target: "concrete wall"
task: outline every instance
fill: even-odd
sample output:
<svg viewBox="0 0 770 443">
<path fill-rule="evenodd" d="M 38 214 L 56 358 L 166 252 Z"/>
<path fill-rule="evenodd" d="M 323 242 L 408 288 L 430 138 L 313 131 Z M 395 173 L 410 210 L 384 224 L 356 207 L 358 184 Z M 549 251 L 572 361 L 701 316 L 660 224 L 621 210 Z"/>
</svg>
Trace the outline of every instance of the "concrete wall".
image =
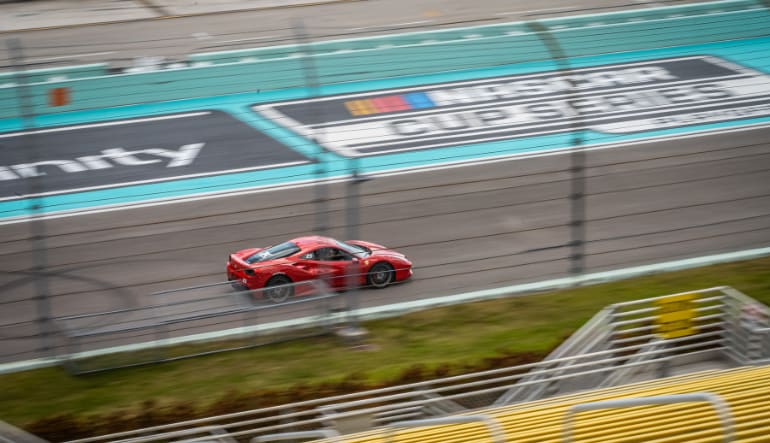
<svg viewBox="0 0 770 443">
<path fill-rule="evenodd" d="M 306 46 L 292 45 L 191 55 L 185 65 L 150 72 L 108 73 L 104 65 L 92 65 L 52 70 L 25 72 L 28 93 L 35 115 L 238 93 L 307 87 L 302 54 L 312 56 L 319 83 L 325 84 L 382 79 L 404 76 L 545 60 L 552 58 L 535 29 L 545 29 L 556 38 L 567 56 L 574 57 L 757 37 L 770 35 L 770 14 L 760 0 L 731 0 L 702 4 L 542 20 L 534 29 L 531 23 L 517 23 L 313 43 Z M 20 88 L 15 86 L 17 77 L 3 73 L 0 77 L 0 118 L 18 118 Z M 52 106 L 52 90 L 65 87 L 70 103 L 62 106 Z"/>
</svg>

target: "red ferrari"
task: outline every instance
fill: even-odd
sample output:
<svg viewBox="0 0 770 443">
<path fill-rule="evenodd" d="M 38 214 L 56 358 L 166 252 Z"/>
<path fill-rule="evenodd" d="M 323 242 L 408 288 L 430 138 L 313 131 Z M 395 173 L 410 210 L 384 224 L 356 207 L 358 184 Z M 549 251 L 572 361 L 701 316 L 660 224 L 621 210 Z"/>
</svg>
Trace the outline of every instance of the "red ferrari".
<svg viewBox="0 0 770 443">
<path fill-rule="evenodd" d="M 412 276 L 412 263 L 402 254 L 377 244 L 358 240 L 352 240 L 344 242 L 321 236 L 306 236 L 265 248 L 253 248 L 241 250 L 230 255 L 227 265 L 227 276 L 235 288 L 254 290 L 272 288 L 263 292 L 263 296 L 274 302 L 281 302 L 294 295 L 312 291 L 308 287 L 291 284 L 311 280 L 322 280 L 334 289 L 342 290 L 353 284 L 378 288 L 384 288 L 392 283 L 407 280 Z"/>
</svg>

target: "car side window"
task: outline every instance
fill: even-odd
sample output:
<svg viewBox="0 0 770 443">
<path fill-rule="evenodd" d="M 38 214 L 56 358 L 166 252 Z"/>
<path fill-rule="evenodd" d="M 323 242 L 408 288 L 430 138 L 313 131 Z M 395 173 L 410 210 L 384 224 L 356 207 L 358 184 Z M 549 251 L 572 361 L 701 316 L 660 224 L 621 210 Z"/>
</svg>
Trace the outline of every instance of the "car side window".
<svg viewBox="0 0 770 443">
<path fill-rule="evenodd" d="M 317 259 L 323 261 L 334 261 L 335 254 L 333 248 L 324 247 L 326 248 L 321 248 L 316 251 Z"/>
<path fill-rule="evenodd" d="M 316 252 L 314 250 L 313 252 L 309 252 L 304 254 L 300 256 L 300 259 L 307 260 L 317 260 Z"/>
<path fill-rule="evenodd" d="M 345 261 L 352 260 L 352 256 L 344 251 L 337 248 L 325 247 L 326 248 L 321 248 L 315 251 L 316 257 L 317 260 L 326 261 Z"/>
</svg>

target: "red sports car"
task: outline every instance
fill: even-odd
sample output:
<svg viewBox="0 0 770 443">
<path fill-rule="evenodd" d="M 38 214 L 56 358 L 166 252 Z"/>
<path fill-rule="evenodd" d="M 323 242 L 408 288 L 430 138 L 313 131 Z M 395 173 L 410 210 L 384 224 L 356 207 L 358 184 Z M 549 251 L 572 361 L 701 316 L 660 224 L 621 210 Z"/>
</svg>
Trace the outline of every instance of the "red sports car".
<svg viewBox="0 0 770 443">
<path fill-rule="evenodd" d="M 392 283 L 406 280 L 412 276 L 412 263 L 402 254 L 377 244 L 358 240 L 352 240 L 344 242 L 321 236 L 306 236 L 265 248 L 253 248 L 241 250 L 230 255 L 227 265 L 227 276 L 235 288 L 255 290 L 276 287 L 261 292 L 263 296 L 275 302 L 281 302 L 294 295 L 313 291 L 310 286 L 290 284 L 317 279 L 323 280 L 334 289 L 345 289 L 352 284 L 377 288 L 384 288 Z"/>
</svg>

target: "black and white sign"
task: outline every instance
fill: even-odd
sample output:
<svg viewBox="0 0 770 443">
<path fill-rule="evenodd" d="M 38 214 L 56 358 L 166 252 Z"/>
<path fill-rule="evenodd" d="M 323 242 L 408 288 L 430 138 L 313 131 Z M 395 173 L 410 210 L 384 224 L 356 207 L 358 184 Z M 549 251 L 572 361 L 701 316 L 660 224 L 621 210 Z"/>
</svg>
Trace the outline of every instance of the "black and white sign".
<svg viewBox="0 0 770 443">
<path fill-rule="evenodd" d="M 148 183 L 276 167 L 307 162 L 306 158 L 246 124 L 221 111 L 201 111 L 60 127 L 42 128 L 32 131 L 0 134 L 0 198 L 9 198 L 35 193 L 50 193 L 87 190 L 126 185 Z M 38 183 L 42 188 L 30 189 L 28 178 L 43 177 Z"/>
<path fill-rule="evenodd" d="M 770 116 L 770 76 L 712 56 L 696 56 L 576 69 L 565 72 L 549 72 L 425 86 L 257 105 L 252 107 L 264 116 L 306 137 L 321 141 L 327 148 L 348 156 L 362 156 L 418 149 L 461 145 L 585 129 L 612 134 L 625 134 L 700 124 Z"/>
</svg>

